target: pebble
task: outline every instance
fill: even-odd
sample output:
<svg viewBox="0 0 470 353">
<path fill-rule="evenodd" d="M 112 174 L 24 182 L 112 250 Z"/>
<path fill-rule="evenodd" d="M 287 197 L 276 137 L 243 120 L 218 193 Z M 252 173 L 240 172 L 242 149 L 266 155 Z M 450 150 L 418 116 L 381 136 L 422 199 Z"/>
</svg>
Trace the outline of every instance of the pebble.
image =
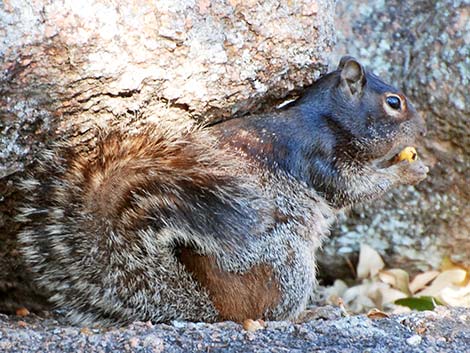
<svg viewBox="0 0 470 353">
<path fill-rule="evenodd" d="M 416 346 L 420 344 L 422 340 L 422 337 L 418 335 L 414 335 L 410 337 L 406 340 L 406 341 L 408 345 L 412 346 Z"/>
</svg>

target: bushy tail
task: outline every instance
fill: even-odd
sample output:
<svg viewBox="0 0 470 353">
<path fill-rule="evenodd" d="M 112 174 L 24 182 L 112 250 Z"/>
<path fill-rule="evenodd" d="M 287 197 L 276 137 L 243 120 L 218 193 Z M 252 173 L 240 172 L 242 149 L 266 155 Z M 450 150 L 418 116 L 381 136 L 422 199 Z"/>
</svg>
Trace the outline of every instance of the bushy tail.
<svg viewBox="0 0 470 353">
<path fill-rule="evenodd" d="M 43 153 L 33 176 L 21 183 L 27 199 L 17 219 L 25 224 L 19 238 L 26 261 L 36 273 L 39 285 L 52 293 L 51 301 L 69 308 L 69 315 L 75 323 L 108 322 L 119 320 L 151 319 L 161 321 L 178 318 L 185 319 L 213 319 L 216 314 L 206 294 L 199 289 L 174 256 L 174 248 L 179 244 L 192 247 L 203 253 L 217 252 L 220 248 L 235 249 L 254 233 L 259 224 L 261 205 L 257 205 L 255 184 L 236 173 L 233 158 L 219 149 L 212 148 L 211 138 L 202 132 L 183 138 L 152 126 L 137 134 L 126 134 L 116 131 L 101 134 L 95 148 L 88 152 L 77 152 L 76 148 L 63 143 Z M 182 306 L 193 309 L 181 310 Z"/>
</svg>

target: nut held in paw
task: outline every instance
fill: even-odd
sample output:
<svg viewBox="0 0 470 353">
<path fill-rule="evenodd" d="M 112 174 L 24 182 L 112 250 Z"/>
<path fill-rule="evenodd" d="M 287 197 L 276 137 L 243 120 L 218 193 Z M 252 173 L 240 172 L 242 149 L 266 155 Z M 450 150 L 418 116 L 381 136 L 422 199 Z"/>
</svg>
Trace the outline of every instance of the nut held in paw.
<svg viewBox="0 0 470 353">
<path fill-rule="evenodd" d="M 418 156 L 415 148 L 413 147 L 405 147 L 396 157 L 396 161 L 398 162 L 404 160 L 406 160 L 411 163 L 417 160 Z"/>
</svg>

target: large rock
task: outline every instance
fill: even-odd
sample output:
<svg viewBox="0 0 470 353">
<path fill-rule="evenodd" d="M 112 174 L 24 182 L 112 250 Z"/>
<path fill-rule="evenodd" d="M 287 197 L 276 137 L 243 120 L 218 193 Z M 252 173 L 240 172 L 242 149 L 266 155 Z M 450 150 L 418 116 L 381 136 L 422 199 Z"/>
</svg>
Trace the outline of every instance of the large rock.
<svg viewBox="0 0 470 353">
<path fill-rule="evenodd" d="M 0 178 L 22 168 L 24 162 L 31 158 L 30 149 L 43 139 L 57 130 L 82 134 L 91 124 L 146 119 L 177 121 L 184 126 L 198 120 L 207 122 L 251 110 L 264 99 L 281 97 L 290 91 L 310 83 L 325 69 L 326 55 L 332 43 L 333 27 L 333 0 L 299 1 L 289 3 L 246 1 L 214 1 L 200 0 L 152 1 L 138 0 L 122 2 L 118 5 L 99 1 L 70 1 L 40 0 L 28 5 L 19 0 L 11 0 L 0 5 L 0 110 L 3 132 L 0 141 Z"/>
<path fill-rule="evenodd" d="M 346 275 L 345 257 L 353 260 L 361 242 L 367 243 L 381 252 L 390 266 L 396 266 L 412 271 L 438 267 L 443 257 L 447 256 L 470 265 L 470 17 L 470 1 L 456 1 L 450 0 L 406 2 L 395 0 L 376 0 L 372 1 L 338 2 L 336 20 L 338 42 L 332 60 L 335 64 L 341 55 L 348 53 L 358 58 L 380 76 L 404 90 L 427 121 L 428 133 L 424 145 L 418 148 L 418 152 L 430 167 L 431 171 L 427 180 L 416 187 L 403 187 L 391 193 L 387 198 L 356 208 L 348 219 L 341 221 L 332 239 L 325 248 L 322 260 L 325 275 L 333 277 Z"/>
</svg>

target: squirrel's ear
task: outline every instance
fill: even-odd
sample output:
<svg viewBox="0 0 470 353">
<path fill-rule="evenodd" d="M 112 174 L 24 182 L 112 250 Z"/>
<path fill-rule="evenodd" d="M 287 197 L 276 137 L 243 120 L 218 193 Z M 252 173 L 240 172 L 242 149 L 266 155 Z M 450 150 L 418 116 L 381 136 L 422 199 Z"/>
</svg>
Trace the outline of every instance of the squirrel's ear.
<svg viewBox="0 0 470 353">
<path fill-rule="evenodd" d="M 338 68 L 337 68 L 338 70 L 343 69 L 344 66 L 347 61 L 353 60 L 357 62 L 357 61 L 354 57 L 350 56 L 343 56 L 340 60 L 339 65 L 338 63 Z"/>
<path fill-rule="evenodd" d="M 349 56 L 344 56 L 341 60 L 338 67 L 341 71 L 340 75 L 342 88 L 347 91 L 350 95 L 355 96 L 359 96 L 362 94 L 363 88 L 366 82 L 365 72 L 361 64 L 354 58 Z"/>
</svg>

